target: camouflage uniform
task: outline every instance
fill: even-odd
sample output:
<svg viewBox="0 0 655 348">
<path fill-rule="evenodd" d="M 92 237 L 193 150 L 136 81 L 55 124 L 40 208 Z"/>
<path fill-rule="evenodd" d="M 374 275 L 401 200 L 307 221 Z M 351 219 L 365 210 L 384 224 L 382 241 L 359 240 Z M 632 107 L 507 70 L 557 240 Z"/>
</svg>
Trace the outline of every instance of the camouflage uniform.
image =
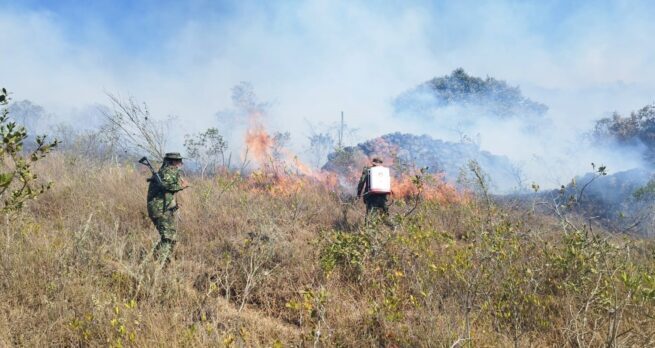
<svg viewBox="0 0 655 348">
<path fill-rule="evenodd" d="M 384 218 L 388 217 L 388 198 L 389 194 L 369 193 L 369 184 L 368 180 L 369 176 L 369 171 L 371 167 L 365 167 L 360 178 L 359 183 L 357 189 L 357 196 L 361 198 L 363 193 L 363 198 L 366 205 L 366 213 L 367 219 L 372 214 L 380 214 Z"/>
<path fill-rule="evenodd" d="M 180 182 L 182 170 L 165 162 L 160 169 L 158 173 L 163 185 L 159 185 L 154 177 L 149 179 L 149 183 L 147 199 L 148 214 L 158 231 L 161 238 L 154 251 L 155 256 L 162 262 L 168 261 L 171 255 L 177 239 L 177 235 L 175 220 L 175 212 L 178 208 L 174 194 L 183 189 Z"/>
</svg>

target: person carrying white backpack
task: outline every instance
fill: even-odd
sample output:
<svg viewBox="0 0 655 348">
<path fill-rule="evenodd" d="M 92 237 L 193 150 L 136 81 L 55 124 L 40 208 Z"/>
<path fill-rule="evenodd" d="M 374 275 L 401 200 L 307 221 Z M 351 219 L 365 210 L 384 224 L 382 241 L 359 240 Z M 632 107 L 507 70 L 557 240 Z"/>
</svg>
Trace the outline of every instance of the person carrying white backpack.
<svg viewBox="0 0 655 348">
<path fill-rule="evenodd" d="M 377 157 L 372 158 L 372 165 L 364 168 L 357 189 L 357 199 L 362 197 L 366 206 L 366 219 L 368 220 L 370 215 L 377 214 L 386 219 L 388 216 L 388 198 L 391 193 L 391 181 L 389 168 L 383 166 L 383 161 Z"/>
</svg>

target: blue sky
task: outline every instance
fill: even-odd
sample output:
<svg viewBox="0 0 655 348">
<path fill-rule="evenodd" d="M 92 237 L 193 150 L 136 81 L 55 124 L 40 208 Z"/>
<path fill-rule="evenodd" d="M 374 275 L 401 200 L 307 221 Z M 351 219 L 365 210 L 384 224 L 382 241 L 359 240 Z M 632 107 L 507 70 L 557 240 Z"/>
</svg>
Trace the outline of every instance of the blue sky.
<svg viewBox="0 0 655 348">
<path fill-rule="evenodd" d="M 652 22 L 655 6 L 650 1 L 380 1 L 360 2 L 318 1 L 133 1 L 44 1 L 1 1 L 0 25 L 9 38 L 0 72 L 9 86 L 15 88 L 41 74 L 39 81 L 59 86 L 66 80 L 84 79 L 90 75 L 96 82 L 84 81 L 84 88 L 100 96 L 105 89 L 118 90 L 145 98 L 151 96 L 139 90 L 155 83 L 192 84 L 198 77 L 205 86 L 213 73 L 222 92 L 242 80 L 252 81 L 267 99 L 277 100 L 281 97 L 270 92 L 282 86 L 301 89 L 317 83 L 338 84 L 330 78 L 337 76 L 350 96 L 358 90 L 366 100 L 377 92 L 377 104 L 424 80 L 447 73 L 460 66 L 473 74 L 497 77 L 524 88 L 527 93 L 579 92 L 587 89 L 594 93 L 618 85 L 626 85 L 637 90 L 649 89 L 654 73 L 650 63 L 655 59 L 654 49 L 647 43 L 655 32 Z M 25 89 L 25 97 L 50 102 L 44 92 Z M 376 92 L 363 87 L 376 81 L 389 87 Z M 614 109 L 631 106 L 619 102 Z M 90 102 L 91 93 L 79 102 Z"/>
<path fill-rule="evenodd" d="M 107 48 L 138 55 L 148 52 L 155 54 L 158 50 L 158 46 L 165 42 L 169 37 L 190 21 L 227 21 L 236 9 L 232 4 L 210 1 L 205 2 L 191 1 L 180 1 L 176 2 L 168 1 L 76 1 L 72 0 L 50 1 L 33 1 L 27 0 L 7 3 L 10 10 L 22 13 L 40 13 L 47 14 L 50 18 L 62 31 L 66 38 L 72 42 L 82 45 L 92 45 L 99 35 L 105 36 L 113 45 Z"/>
<path fill-rule="evenodd" d="M 506 72 L 509 68 L 532 70 L 527 65 L 535 51 L 541 51 L 548 62 L 562 65 L 567 61 L 581 60 L 590 46 L 597 45 L 598 50 L 623 50 L 632 55 L 646 53 L 647 58 L 653 58 L 652 49 L 639 48 L 638 40 L 645 38 L 653 28 L 649 23 L 654 12 L 653 2 L 623 1 L 442 1 L 432 2 L 380 1 L 358 2 L 318 1 L 303 2 L 195 1 L 37 1 L 23 0 L 2 2 L 4 20 L 12 18 L 19 22 L 29 18 L 38 23 L 31 23 L 32 27 L 45 26 L 74 54 L 79 50 L 104 56 L 94 63 L 109 71 L 141 63 L 160 70 L 183 68 L 177 49 L 188 49 L 182 54 L 196 64 L 253 51 L 264 41 L 276 42 L 281 51 L 291 47 L 299 52 L 291 52 L 295 61 L 312 65 L 312 69 L 320 71 L 329 54 L 371 55 L 370 60 L 377 60 L 375 47 L 386 53 L 395 49 L 405 49 L 410 56 L 420 50 L 424 60 L 442 61 L 444 68 L 423 72 L 424 79 L 446 72 L 460 63 L 466 70 L 548 88 L 553 82 Z M 606 78 L 577 79 L 577 84 L 618 81 L 637 82 L 634 75 L 607 72 Z M 469 54 L 489 55 L 487 65 L 469 61 Z M 28 40 L 30 26 L 18 29 L 19 23 L 11 23 L 8 31 L 24 31 Z M 385 38 L 385 33 L 391 36 L 389 44 L 376 42 Z M 516 57 L 523 60 L 519 66 L 506 57 Z M 398 41 L 408 42 L 407 46 L 397 45 Z M 416 26 L 410 29 L 393 26 Z M 236 53 L 235 40 L 240 51 Z"/>
<path fill-rule="evenodd" d="M 179 133 L 197 131 L 216 124 L 215 112 L 231 108 L 230 89 L 241 81 L 250 81 L 261 99 L 272 104 L 268 119 L 271 129 L 291 130 L 298 147 L 308 132 L 308 123 L 332 123 L 343 109 L 350 123 L 359 129 L 360 140 L 394 130 L 440 134 L 417 124 L 397 123 L 392 114 L 391 102 L 395 96 L 432 77 L 445 75 L 460 66 L 474 76 L 494 76 L 522 89 L 527 97 L 550 105 L 549 117 L 571 138 L 588 129 L 594 120 L 613 110 L 629 112 L 655 100 L 655 45 L 651 44 L 655 33 L 655 3 L 650 1 L 224 1 L 56 1 L 0 1 L 0 32 L 4 33 L 3 52 L 0 56 L 0 83 L 13 91 L 16 98 L 32 100 L 61 115 L 71 114 L 69 110 L 107 102 L 106 92 L 130 95 L 147 103 L 156 115 L 174 115 L 184 121 Z M 495 141 L 496 133 L 484 135 L 490 150 L 510 155 L 516 144 Z"/>
<path fill-rule="evenodd" d="M 304 27 L 298 20 L 296 10 L 301 2 L 263 1 L 256 2 L 240 1 L 158 1 L 100 0 L 94 1 L 66 0 L 50 1 L 22 0 L 18 1 L 3 1 L 3 8 L 10 13 L 45 13 L 61 28 L 67 39 L 80 44 L 92 44 L 99 33 L 108 37 L 115 45 L 110 48 L 128 51 L 134 54 L 146 52 L 157 53 L 158 47 L 190 22 L 207 24 L 214 23 L 228 25 L 232 19 L 248 16 L 250 12 L 257 15 L 257 20 L 266 22 L 273 29 L 297 30 L 300 35 Z M 609 30 L 622 27 L 624 22 L 635 20 L 649 20 L 655 6 L 652 2 L 624 1 L 563 1 L 417 1 L 382 1 L 358 2 L 361 6 L 381 15 L 391 17 L 408 8 L 412 8 L 427 12 L 435 17 L 455 15 L 456 21 L 445 21 L 449 27 L 445 28 L 439 22 L 433 23 L 438 31 L 446 29 L 454 35 L 450 38 L 453 42 L 465 40 L 493 20 L 494 13 L 486 11 L 491 8 L 505 14 L 500 20 L 523 21 L 525 32 L 542 38 L 549 47 L 556 48 L 576 39 L 576 35 L 570 35 L 571 30 L 584 33 L 579 26 L 591 26 L 590 30 Z M 346 8 L 349 2 L 342 3 L 325 1 L 324 3 Z M 435 42 L 441 39 L 436 35 Z M 505 27 L 512 27 L 510 22 Z"/>
</svg>

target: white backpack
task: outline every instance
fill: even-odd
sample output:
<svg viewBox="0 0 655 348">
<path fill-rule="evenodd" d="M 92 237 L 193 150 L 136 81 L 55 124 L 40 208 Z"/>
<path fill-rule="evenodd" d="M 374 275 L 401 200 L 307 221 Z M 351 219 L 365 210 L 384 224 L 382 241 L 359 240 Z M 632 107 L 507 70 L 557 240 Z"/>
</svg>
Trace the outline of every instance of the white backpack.
<svg viewBox="0 0 655 348">
<path fill-rule="evenodd" d="M 368 193 L 382 194 L 386 194 L 391 193 L 391 183 L 390 172 L 389 168 L 381 166 L 374 166 L 369 169 L 369 188 Z"/>
</svg>

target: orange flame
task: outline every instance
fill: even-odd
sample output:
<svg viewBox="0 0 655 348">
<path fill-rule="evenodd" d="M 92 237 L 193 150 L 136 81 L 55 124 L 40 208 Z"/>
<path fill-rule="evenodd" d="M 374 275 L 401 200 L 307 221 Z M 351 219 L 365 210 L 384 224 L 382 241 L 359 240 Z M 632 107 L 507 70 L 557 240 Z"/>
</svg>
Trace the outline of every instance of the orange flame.
<svg viewBox="0 0 655 348">
<path fill-rule="evenodd" d="M 392 187 L 394 197 L 398 199 L 403 199 L 420 198 L 425 200 L 448 204 L 459 203 L 466 201 L 467 194 L 458 191 L 453 185 L 447 183 L 441 174 L 434 174 L 427 177 L 423 177 L 420 183 L 417 182 L 415 175 L 404 175 L 393 180 Z"/>
<path fill-rule="evenodd" d="M 250 114 L 250 127 L 246 132 L 244 141 L 248 150 L 248 155 L 252 156 L 259 169 L 250 174 L 249 186 L 253 189 L 280 196 L 289 196 L 311 186 L 317 186 L 334 192 L 340 187 L 339 180 L 345 180 L 350 186 L 354 186 L 358 182 L 361 172 L 361 168 L 369 164 L 371 159 L 365 156 L 359 158 L 347 169 L 347 173 L 338 174 L 321 170 L 317 171 L 305 164 L 292 152 L 287 149 L 281 149 L 282 159 L 273 159 L 274 140 L 266 130 L 261 121 L 261 114 L 258 110 Z M 405 173 L 394 178 L 392 184 L 393 196 L 397 199 L 409 199 L 419 197 L 425 200 L 436 201 L 442 203 L 460 203 L 466 201 L 466 194 L 458 192 L 456 188 L 445 181 L 442 175 L 430 175 L 423 178 L 420 185 L 417 185 L 415 173 Z M 392 167 L 398 149 L 381 138 L 377 138 L 375 145 L 375 153 L 384 160 L 385 165 Z"/>
<path fill-rule="evenodd" d="M 262 113 L 254 110 L 250 115 L 250 126 L 245 135 L 244 141 L 247 149 L 247 155 L 251 156 L 259 169 L 251 173 L 250 182 L 252 188 L 268 192 L 277 195 L 289 195 L 297 192 L 307 186 L 318 184 L 326 188 L 337 188 L 337 181 L 336 175 L 319 171 L 315 171 L 309 166 L 305 164 L 293 153 L 287 149 L 279 149 L 282 155 L 282 159 L 273 159 L 274 140 L 263 125 L 261 119 Z"/>
<path fill-rule="evenodd" d="M 271 156 L 271 152 L 273 144 L 273 140 L 269 134 L 261 127 L 257 127 L 253 129 L 250 129 L 246 132 L 245 141 L 248 150 L 248 154 L 253 156 L 258 165 L 263 166 Z"/>
<path fill-rule="evenodd" d="M 261 119 L 262 119 L 262 111 L 254 109 L 249 112 L 249 127 L 246 132 L 244 141 L 246 146 L 247 152 L 246 156 L 252 156 L 259 167 L 265 166 L 270 158 L 274 142 L 272 138 L 266 130 Z"/>
</svg>

